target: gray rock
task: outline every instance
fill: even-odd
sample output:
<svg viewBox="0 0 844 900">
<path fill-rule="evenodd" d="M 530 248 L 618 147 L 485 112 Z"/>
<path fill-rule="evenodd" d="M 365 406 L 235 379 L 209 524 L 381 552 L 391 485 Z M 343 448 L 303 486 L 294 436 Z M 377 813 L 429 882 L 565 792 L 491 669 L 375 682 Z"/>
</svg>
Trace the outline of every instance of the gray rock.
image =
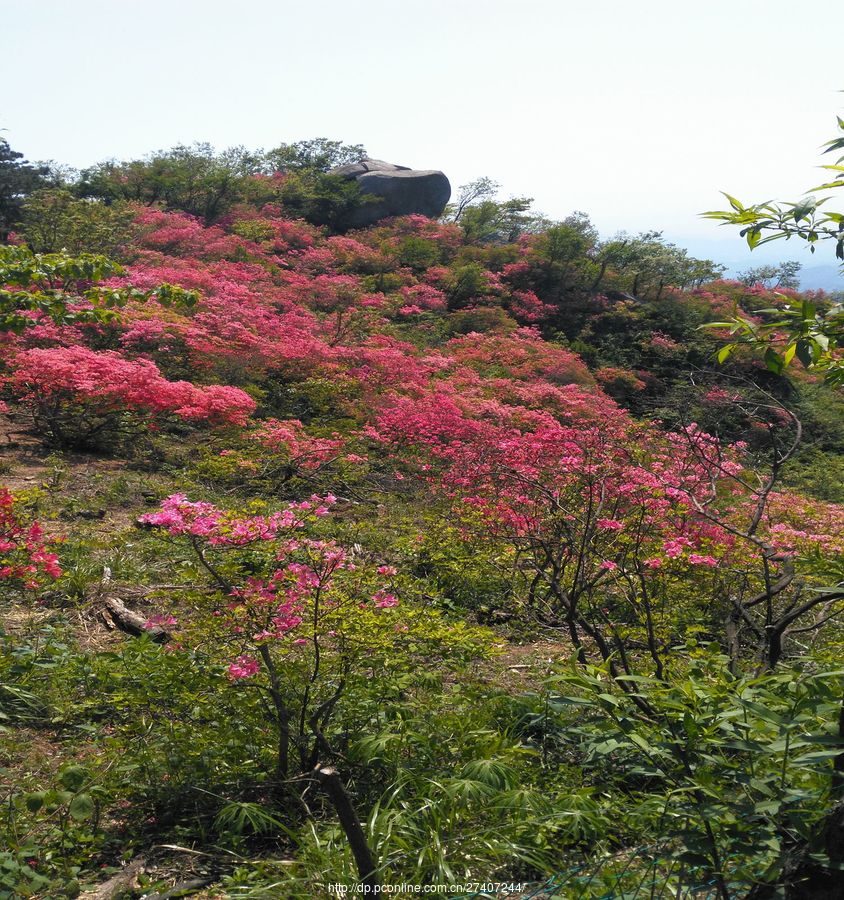
<svg viewBox="0 0 844 900">
<path fill-rule="evenodd" d="M 370 159 L 367 158 L 358 162 L 337 167 L 331 170 L 330 174 L 339 175 L 348 179 L 356 178 L 368 172 L 377 171 L 410 171 L 409 167 L 400 166 L 380 160 Z"/>
<path fill-rule="evenodd" d="M 450 183 L 444 173 L 434 170 L 416 170 L 372 159 L 366 159 L 357 163 L 335 168 L 331 173 L 357 182 L 364 194 L 377 198 L 351 212 L 348 221 L 348 227 L 366 227 L 388 217 L 415 214 L 419 214 L 434 218 L 441 215 L 451 195 Z"/>
</svg>

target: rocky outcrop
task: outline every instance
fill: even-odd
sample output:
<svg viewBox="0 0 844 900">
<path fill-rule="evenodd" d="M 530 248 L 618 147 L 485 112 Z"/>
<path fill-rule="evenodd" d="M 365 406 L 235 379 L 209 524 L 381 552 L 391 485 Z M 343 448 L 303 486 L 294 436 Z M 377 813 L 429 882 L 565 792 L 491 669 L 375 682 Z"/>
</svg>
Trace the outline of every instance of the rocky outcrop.
<svg viewBox="0 0 844 900">
<path fill-rule="evenodd" d="M 415 214 L 419 214 L 434 218 L 441 215 L 451 195 L 450 183 L 443 172 L 435 170 L 417 170 L 373 159 L 365 159 L 359 162 L 335 168 L 330 173 L 356 182 L 364 195 L 370 195 L 373 199 L 352 211 L 348 218 L 348 227 L 365 227 L 388 217 Z"/>
</svg>

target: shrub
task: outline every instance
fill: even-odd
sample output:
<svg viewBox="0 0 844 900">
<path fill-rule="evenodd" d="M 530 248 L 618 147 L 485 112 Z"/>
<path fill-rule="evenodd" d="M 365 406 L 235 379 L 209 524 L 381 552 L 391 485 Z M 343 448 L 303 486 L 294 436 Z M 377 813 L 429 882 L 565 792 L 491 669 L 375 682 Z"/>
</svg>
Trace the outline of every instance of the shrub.
<svg viewBox="0 0 844 900">
<path fill-rule="evenodd" d="M 0 585 L 2 589 L 27 590 L 35 589 L 44 581 L 59 577 L 61 573 L 56 554 L 50 552 L 42 528 L 38 522 L 26 523 L 21 513 L 19 503 L 7 488 L 0 488 Z"/>
<path fill-rule="evenodd" d="M 140 430 L 149 419 L 159 420 L 171 416 L 192 422 L 203 422 L 212 425 L 243 425 L 256 406 L 254 401 L 241 389 L 218 385 L 199 387 L 185 381 L 171 382 L 162 377 L 156 365 L 148 360 L 130 360 L 115 352 L 95 352 L 80 346 L 28 350 L 18 354 L 12 362 L 12 371 L 6 380 L 12 392 L 27 408 L 37 429 L 55 445 L 81 447 L 113 443 Z"/>
</svg>

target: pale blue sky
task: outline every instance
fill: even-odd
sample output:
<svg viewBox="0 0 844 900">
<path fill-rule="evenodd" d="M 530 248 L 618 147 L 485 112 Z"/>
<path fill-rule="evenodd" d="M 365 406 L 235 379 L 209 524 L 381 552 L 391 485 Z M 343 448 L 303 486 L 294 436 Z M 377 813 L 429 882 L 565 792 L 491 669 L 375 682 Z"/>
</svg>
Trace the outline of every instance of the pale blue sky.
<svg viewBox="0 0 844 900">
<path fill-rule="evenodd" d="M 654 228 L 694 250 L 730 258 L 743 255 L 741 241 L 696 215 L 721 204 L 721 188 L 749 200 L 795 197 L 818 180 L 819 145 L 834 135 L 836 113 L 844 108 L 840 0 L 765 0 L 424 0 L 302 1 L 278 0 L 0 0 L 0 126 L 10 143 L 33 159 L 52 158 L 78 167 L 109 157 L 137 156 L 159 148 L 196 140 L 263 148 L 316 135 L 363 143 L 376 156 L 415 167 L 444 169 L 454 186 L 485 173 L 502 183 L 505 193 L 534 196 L 538 208 L 554 218 L 585 209 L 603 233 Z M 797 257 L 797 246 L 774 250 L 774 256 Z"/>
</svg>

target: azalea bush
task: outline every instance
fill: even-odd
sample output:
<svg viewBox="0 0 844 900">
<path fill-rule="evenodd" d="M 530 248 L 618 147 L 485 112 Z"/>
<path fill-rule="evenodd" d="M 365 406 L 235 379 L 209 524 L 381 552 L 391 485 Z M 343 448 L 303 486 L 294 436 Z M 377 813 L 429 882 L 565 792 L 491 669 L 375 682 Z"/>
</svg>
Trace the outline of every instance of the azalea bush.
<svg viewBox="0 0 844 900">
<path fill-rule="evenodd" d="M 430 611 L 403 609 L 393 580 L 398 572 L 392 565 L 373 565 L 330 538 L 313 536 L 316 524 L 328 515 L 337 498 L 314 496 L 269 514 L 247 516 L 225 512 L 211 503 L 191 501 L 183 495 L 173 495 L 163 503 L 161 511 L 142 516 L 140 524 L 162 530 L 171 538 L 188 544 L 200 569 L 210 578 L 210 602 L 177 639 L 176 648 L 201 636 L 203 643 L 218 642 L 230 658 L 227 669 L 230 680 L 256 687 L 264 699 L 276 729 L 276 751 L 272 782 L 276 800 L 284 800 L 291 776 L 316 777 L 325 784 L 355 853 L 362 879 L 374 878 L 374 863 L 369 853 L 356 814 L 345 818 L 343 812 L 352 802 L 333 770 L 323 767 L 339 754 L 332 733 L 333 720 L 347 690 L 365 673 L 380 678 L 408 669 L 416 655 L 448 657 L 456 652 L 471 656 L 472 633 L 459 626 L 449 626 Z M 173 630 L 178 620 L 167 613 L 154 616 L 147 624 Z"/>
<path fill-rule="evenodd" d="M 329 538 L 312 536 L 313 529 L 329 514 L 337 499 L 329 495 L 289 504 L 277 512 L 252 516 L 227 512 L 207 502 L 191 501 L 183 495 L 174 495 L 163 502 L 161 511 L 144 515 L 139 524 L 165 532 L 170 538 L 188 544 L 215 591 L 202 624 L 229 649 L 229 676 L 234 682 L 259 676 L 278 713 L 279 741 L 276 773 L 281 780 L 289 775 L 291 748 L 304 770 L 314 767 L 320 752 L 327 750 L 323 732 L 352 672 L 364 665 L 368 669 L 409 664 L 409 659 L 390 661 L 391 651 L 411 641 L 430 653 L 471 638 L 472 632 L 449 626 L 436 615 L 402 607 L 394 581 L 398 571 L 392 565 L 375 565 Z M 178 623 L 169 615 L 152 618 L 148 624 L 169 627 Z"/>
<path fill-rule="evenodd" d="M 54 543 L 47 538 L 41 525 L 36 521 L 29 521 L 20 501 L 5 487 L 0 487 L 0 583 L 7 592 L 33 591 L 43 584 L 60 577 L 61 571 Z"/>
<path fill-rule="evenodd" d="M 824 581 L 810 557 L 841 553 L 841 508 L 831 504 L 804 503 L 778 487 L 779 472 L 795 446 L 795 435 L 785 423 L 765 430 L 780 435 L 771 451 L 770 472 L 758 487 L 747 479 L 752 461 L 743 442 L 728 446 L 695 425 L 656 438 L 605 399 L 600 422 L 592 418 L 599 404 L 571 388 L 561 399 L 559 418 L 496 408 L 497 421 L 479 418 L 466 398 L 438 397 L 415 403 L 400 401 L 382 413 L 369 435 L 428 480 L 432 489 L 451 504 L 453 520 L 472 541 L 483 541 L 509 552 L 523 606 L 545 624 L 565 632 L 576 648 L 592 647 L 614 667 L 631 674 L 641 663 L 641 655 L 628 653 L 631 640 L 646 649 L 654 673 L 661 674 L 669 647 L 683 642 L 686 628 L 699 628 L 724 641 L 737 665 L 747 644 L 755 643 L 762 664 L 776 665 L 790 634 L 799 634 L 821 610 L 832 612 L 835 600 L 813 590 Z M 706 592 L 706 606 L 698 607 L 687 599 L 691 584 Z M 794 531 L 788 522 L 799 519 L 804 523 Z"/>
<path fill-rule="evenodd" d="M 136 433 L 149 424 L 173 418 L 188 422 L 215 425 L 243 425 L 255 408 L 255 402 L 241 389 L 217 385 L 198 387 L 186 381 L 172 382 L 162 377 L 155 363 L 142 359 L 130 360 L 114 352 L 96 352 L 80 346 L 24 350 L 10 361 L 10 372 L 5 379 L 8 390 L 30 415 L 36 429 L 52 443 L 66 447 L 81 447 L 112 443 Z"/>
</svg>

